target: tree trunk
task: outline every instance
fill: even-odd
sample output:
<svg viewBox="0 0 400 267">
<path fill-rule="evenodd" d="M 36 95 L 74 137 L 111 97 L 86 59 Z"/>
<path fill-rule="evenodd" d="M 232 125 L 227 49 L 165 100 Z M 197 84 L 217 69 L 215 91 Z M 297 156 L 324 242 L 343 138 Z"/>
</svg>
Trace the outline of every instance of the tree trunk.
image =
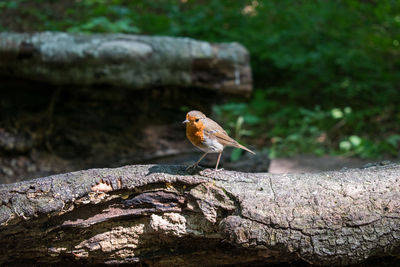
<svg viewBox="0 0 400 267">
<path fill-rule="evenodd" d="M 198 266 L 232 264 L 258 264 L 303 261 L 317 265 L 342 265 L 359 263 L 372 258 L 390 256 L 391 261 L 400 255 L 400 165 L 389 165 L 314 174 L 294 174 L 274 175 L 266 173 L 244 173 L 228 171 L 210 173 L 208 168 L 194 175 L 186 174 L 184 166 L 154 165 L 141 165 L 110 169 L 94 169 L 52 176 L 0 187 L 0 263 L 4 265 L 34 263 L 57 264 L 109 264 L 132 263 L 162 266 Z"/>
<path fill-rule="evenodd" d="M 251 93 L 252 87 L 251 69 L 249 63 L 249 56 L 247 50 L 238 43 L 213 44 L 188 38 L 156 37 L 121 34 L 110 34 L 74 35 L 66 33 L 52 32 L 45 32 L 36 34 L 20 33 L 0 33 L 0 75 L 22 78 L 59 85 L 74 85 L 85 86 L 108 85 L 135 89 L 161 87 L 198 87 L 247 96 Z"/>
</svg>

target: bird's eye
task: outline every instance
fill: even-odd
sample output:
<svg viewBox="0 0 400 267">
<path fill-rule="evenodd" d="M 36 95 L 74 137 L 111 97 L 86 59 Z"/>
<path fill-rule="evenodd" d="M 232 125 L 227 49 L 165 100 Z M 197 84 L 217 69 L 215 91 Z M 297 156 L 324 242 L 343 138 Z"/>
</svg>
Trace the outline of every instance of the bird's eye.
<svg viewBox="0 0 400 267">
<path fill-rule="evenodd" d="M 195 122 L 198 122 L 199 120 L 200 119 L 195 119 Z"/>
</svg>

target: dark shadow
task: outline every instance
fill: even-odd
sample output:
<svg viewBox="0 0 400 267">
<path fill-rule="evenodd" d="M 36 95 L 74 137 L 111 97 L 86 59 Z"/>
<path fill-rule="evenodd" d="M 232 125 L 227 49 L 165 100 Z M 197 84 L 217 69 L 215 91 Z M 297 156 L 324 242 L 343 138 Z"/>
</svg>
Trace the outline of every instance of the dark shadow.
<svg viewBox="0 0 400 267">
<path fill-rule="evenodd" d="M 147 176 L 154 173 L 163 173 L 173 175 L 180 175 L 180 176 L 184 175 L 188 176 L 196 174 L 203 169 L 202 167 L 198 167 L 195 169 L 186 171 L 187 166 L 183 165 L 165 165 L 159 164 L 153 166 L 149 168 L 149 172 L 145 175 Z"/>
</svg>

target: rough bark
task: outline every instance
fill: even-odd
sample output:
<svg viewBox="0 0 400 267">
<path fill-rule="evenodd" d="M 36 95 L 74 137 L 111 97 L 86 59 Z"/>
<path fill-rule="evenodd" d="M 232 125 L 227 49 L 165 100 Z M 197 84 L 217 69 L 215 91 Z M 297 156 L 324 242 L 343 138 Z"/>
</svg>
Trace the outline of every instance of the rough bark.
<svg viewBox="0 0 400 267">
<path fill-rule="evenodd" d="M 141 165 L 110 169 L 94 169 L 58 175 L 0 187 L 0 264 L 50 263 L 73 264 L 77 263 L 96 264 L 140 263 L 159 266 L 174 265 L 189 266 L 229 264 L 257 264 L 304 261 L 318 265 L 342 265 L 359 263 L 374 257 L 400 257 L 400 165 L 389 165 L 314 174 L 299 174 L 275 175 L 264 173 L 246 173 L 223 171 L 211 174 L 206 170 L 194 175 L 186 174 L 184 166 Z"/>
<path fill-rule="evenodd" d="M 249 95 L 252 89 L 251 70 L 249 64 L 249 56 L 247 50 L 238 43 L 213 44 L 188 38 L 155 37 L 121 34 L 114 34 L 74 35 L 66 33 L 52 32 L 44 32 L 35 34 L 19 33 L 0 33 L 0 75 L 3 75 L 51 83 L 57 85 L 68 85 L 75 84 L 80 86 L 107 85 L 132 88 L 133 89 L 172 86 L 195 88 L 199 87 L 217 90 L 234 94 Z"/>
</svg>

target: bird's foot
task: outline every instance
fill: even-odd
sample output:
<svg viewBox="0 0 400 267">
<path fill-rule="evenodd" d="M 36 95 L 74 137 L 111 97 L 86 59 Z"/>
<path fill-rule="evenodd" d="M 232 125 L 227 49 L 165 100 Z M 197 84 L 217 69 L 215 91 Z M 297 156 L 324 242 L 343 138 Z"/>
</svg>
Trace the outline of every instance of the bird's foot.
<svg viewBox="0 0 400 267">
<path fill-rule="evenodd" d="M 191 164 L 193 165 L 189 165 L 185 170 L 187 171 L 192 169 L 196 169 L 198 166 L 198 164 Z"/>
<path fill-rule="evenodd" d="M 187 173 L 192 174 L 196 173 L 197 172 L 199 168 L 202 168 L 197 164 L 191 164 L 193 165 L 189 165 L 185 170 Z"/>
</svg>

